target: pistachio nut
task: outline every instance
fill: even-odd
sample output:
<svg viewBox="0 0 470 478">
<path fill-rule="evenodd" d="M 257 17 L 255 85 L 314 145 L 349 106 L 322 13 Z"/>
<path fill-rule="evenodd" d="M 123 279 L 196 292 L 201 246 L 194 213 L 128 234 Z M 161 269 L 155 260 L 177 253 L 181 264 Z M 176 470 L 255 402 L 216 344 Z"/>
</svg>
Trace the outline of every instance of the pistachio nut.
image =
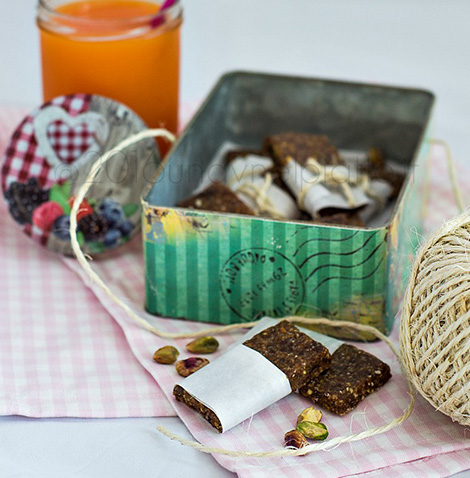
<svg viewBox="0 0 470 478">
<path fill-rule="evenodd" d="M 187 350 L 192 353 L 199 354 L 210 354 L 214 352 L 218 349 L 219 343 L 214 337 L 209 336 L 205 337 L 202 337 L 194 340 L 186 345 Z"/>
<path fill-rule="evenodd" d="M 310 407 L 305 409 L 304 409 L 299 416 L 298 416 L 296 425 L 297 425 L 303 421 L 307 421 L 317 423 L 321 421 L 322 416 L 322 412 L 318 410 L 317 411 L 314 407 Z"/>
<path fill-rule="evenodd" d="M 299 431 L 295 430 L 290 430 L 292 431 L 287 432 L 284 437 L 285 443 L 285 447 L 288 448 L 300 449 L 301 448 L 308 445 L 308 443 L 304 436 Z"/>
<path fill-rule="evenodd" d="M 169 345 L 161 348 L 156 351 L 153 356 L 153 360 L 158 363 L 163 364 L 171 364 L 175 362 L 178 358 L 179 354 L 178 350 L 174 347 Z"/>
<path fill-rule="evenodd" d="M 176 361 L 175 367 L 178 374 L 184 377 L 187 377 L 210 363 L 208 359 L 199 357 L 191 357 L 177 362 Z"/>
<path fill-rule="evenodd" d="M 300 432 L 303 436 L 310 439 L 323 440 L 328 437 L 328 431 L 326 426 L 322 423 L 318 423 L 307 421 L 301 421 L 297 426 L 296 430 Z"/>
</svg>

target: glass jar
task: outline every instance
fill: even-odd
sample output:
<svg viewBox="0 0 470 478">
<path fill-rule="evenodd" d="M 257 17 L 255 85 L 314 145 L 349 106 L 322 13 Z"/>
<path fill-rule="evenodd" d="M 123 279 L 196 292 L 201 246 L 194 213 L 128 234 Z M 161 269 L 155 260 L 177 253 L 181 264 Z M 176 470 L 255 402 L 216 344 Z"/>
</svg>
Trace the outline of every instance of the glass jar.
<svg viewBox="0 0 470 478">
<path fill-rule="evenodd" d="M 125 104 L 142 117 L 149 127 L 164 127 L 173 132 L 177 132 L 178 122 L 179 67 L 180 61 L 180 29 L 182 22 L 182 8 L 180 0 L 176 0 L 172 6 L 159 13 L 160 1 L 148 0 L 143 1 L 131 0 L 39 0 L 37 22 L 40 32 L 42 64 L 43 93 L 45 101 L 64 94 L 80 93 L 97 94 L 115 99 Z"/>
</svg>

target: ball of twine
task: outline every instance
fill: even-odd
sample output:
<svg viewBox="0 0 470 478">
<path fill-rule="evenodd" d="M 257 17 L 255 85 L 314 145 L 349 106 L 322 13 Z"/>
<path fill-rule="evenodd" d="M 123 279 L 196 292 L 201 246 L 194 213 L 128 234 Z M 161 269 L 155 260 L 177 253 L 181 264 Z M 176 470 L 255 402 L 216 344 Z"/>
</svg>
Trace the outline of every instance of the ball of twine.
<svg viewBox="0 0 470 478">
<path fill-rule="evenodd" d="M 470 425 L 470 214 L 462 214 L 447 223 L 429 239 L 419 252 L 413 266 L 404 300 L 401 322 L 400 345 L 402 358 L 406 371 L 419 393 L 438 410 L 462 425 Z"/>
</svg>

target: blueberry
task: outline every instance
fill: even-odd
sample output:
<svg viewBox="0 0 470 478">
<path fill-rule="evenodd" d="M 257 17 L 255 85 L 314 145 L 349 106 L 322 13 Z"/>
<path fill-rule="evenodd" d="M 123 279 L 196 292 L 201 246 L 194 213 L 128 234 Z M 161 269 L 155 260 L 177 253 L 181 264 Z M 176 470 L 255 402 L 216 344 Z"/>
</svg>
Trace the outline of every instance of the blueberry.
<svg viewBox="0 0 470 478">
<path fill-rule="evenodd" d="M 98 214 L 102 215 L 106 220 L 111 228 L 115 227 L 125 220 L 125 215 L 122 206 L 116 201 L 110 198 L 104 198 L 99 205 L 97 209 Z"/>
<path fill-rule="evenodd" d="M 134 229 L 134 225 L 131 221 L 127 220 L 123 222 L 118 226 L 119 231 L 121 232 L 122 236 L 126 237 L 129 236 Z"/>
<path fill-rule="evenodd" d="M 70 217 L 67 215 L 62 215 L 57 218 L 54 222 L 52 230 L 53 234 L 60 239 L 66 241 L 70 241 L 70 232 L 69 234 L 70 226 Z"/>
<path fill-rule="evenodd" d="M 122 235 L 120 231 L 117 229 L 109 229 L 106 234 L 103 242 L 106 247 L 111 249 L 117 246 Z"/>
</svg>

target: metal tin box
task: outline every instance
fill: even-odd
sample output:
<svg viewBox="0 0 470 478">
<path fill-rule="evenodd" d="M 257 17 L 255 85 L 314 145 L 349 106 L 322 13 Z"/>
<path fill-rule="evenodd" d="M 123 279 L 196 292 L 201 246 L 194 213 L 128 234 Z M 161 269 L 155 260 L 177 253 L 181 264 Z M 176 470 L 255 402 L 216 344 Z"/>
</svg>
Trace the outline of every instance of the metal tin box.
<svg viewBox="0 0 470 478">
<path fill-rule="evenodd" d="M 150 190 L 143 199 L 143 226 L 146 273 L 146 307 L 149 312 L 163 316 L 224 324 L 249 321 L 265 315 L 276 317 L 295 314 L 343 319 L 372 325 L 387 333 L 390 331 L 402 297 L 406 277 L 420 228 L 426 172 L 428 126 L 434 98 L 428 91 L 383 86 L 240 72 L 224 75 L 173 147 Z M 356 228 L 274 220 L 232 214 L 228 215 L 177 208 L 176 204 L 187 198 L 196 187 L 218 148 L 227 140 L 254 148 L 259 147 L 265 135 L 292 131 L 326 134 L 339 149 L 366 150 L 372 145 L 382 148 L 387 157 L 407 167 L 409 172 L 390 219 L 382 228 Z"/>
</svg>

